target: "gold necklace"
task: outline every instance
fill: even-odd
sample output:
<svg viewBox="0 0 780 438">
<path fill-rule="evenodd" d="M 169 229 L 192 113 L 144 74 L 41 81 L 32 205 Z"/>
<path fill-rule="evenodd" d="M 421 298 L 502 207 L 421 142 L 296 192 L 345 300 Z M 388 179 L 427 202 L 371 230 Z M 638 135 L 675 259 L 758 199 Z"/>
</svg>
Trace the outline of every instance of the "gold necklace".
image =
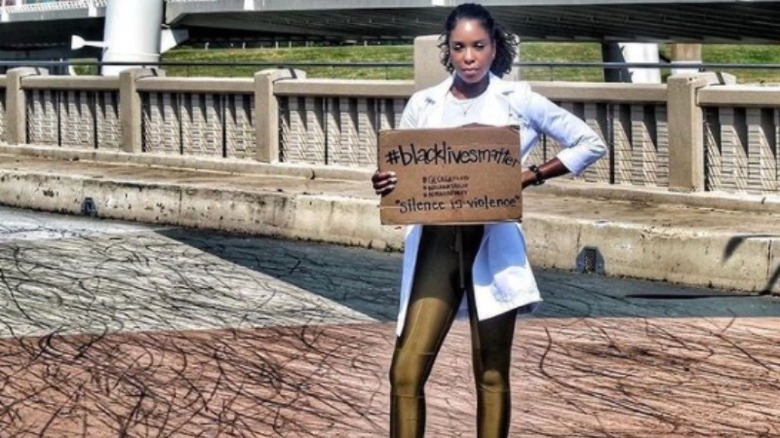
<svg viewBox="0 0 780 438">
<path fill-rule="evenodd" d="M 478 98 L 473 98 L 459 99 L 455 97 L 453 93 L 450 93 L 453 101 L 461 111 L 463 117 L 465 117 Z"/>
<path fill-rule="evenodd" d="M 474 102 L 473 100 L 468 100 L 463 102 L 456 100 L 456 102 L 458 106 L 461 110 L 462 112 L 462 116 L 465 117 L 472 106 L 473 106 Z"/>
</svg>

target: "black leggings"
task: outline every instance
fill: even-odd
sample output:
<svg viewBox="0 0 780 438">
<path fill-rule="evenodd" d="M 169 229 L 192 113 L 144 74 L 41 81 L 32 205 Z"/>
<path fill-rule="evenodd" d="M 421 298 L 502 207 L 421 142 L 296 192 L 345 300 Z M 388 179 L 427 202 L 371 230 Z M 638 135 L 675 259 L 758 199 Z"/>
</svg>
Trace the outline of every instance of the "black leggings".
<svg viewBox="0 0 780 438">
<path fill-rule="evenodd" d="M 424 386 L 446 334 L 450 328 L 465 293 L 468 303 L 472 342 L 472 357 L 477 393 L 477 426 L 479 438 L 507 437 L 510 423 L 510 396 L 509 373 L 511 348 L 517 311 L 511 311 L 483 321 L 478 321 L 474 304 L 474 295 L 471 279 L 471 268 L 483 234 L 483 226 L 462 226 L 462 239 L 457 238 L 457 226 L 425 226 L 422 234 L 409 306 L 403 331 L 397 342 L 390 370 L 391 392 L 391 416 L 390 433 L 393 438 L 422 438 L 425 430 L 425 409 Z M 463 274 L 459 268 L 461 262 L 465 268 Z"/>
</svg>

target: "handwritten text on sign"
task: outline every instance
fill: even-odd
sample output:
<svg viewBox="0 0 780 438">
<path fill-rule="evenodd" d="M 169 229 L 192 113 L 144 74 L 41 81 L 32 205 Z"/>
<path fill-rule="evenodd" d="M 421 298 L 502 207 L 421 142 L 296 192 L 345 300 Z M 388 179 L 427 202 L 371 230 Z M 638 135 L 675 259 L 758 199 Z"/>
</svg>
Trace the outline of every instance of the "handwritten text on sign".
<svg viewBox="0 0 780 438">
<path fill-rule="evenodd" d="M 520 147 L 518 130 L 511 127 L 470 126 L 461 128 L 445 129 L 425 129 L 382 131 L 379 136 L 379 168 L 383 171 L 395 171 L 398 177 L 398 183 L 395 190 L 383 198 L 380 205 L 382 224 L 407 224 L 411 223 L 432 224 L 477 223 L 516 220 L 522 217 Z"/>
</svg>

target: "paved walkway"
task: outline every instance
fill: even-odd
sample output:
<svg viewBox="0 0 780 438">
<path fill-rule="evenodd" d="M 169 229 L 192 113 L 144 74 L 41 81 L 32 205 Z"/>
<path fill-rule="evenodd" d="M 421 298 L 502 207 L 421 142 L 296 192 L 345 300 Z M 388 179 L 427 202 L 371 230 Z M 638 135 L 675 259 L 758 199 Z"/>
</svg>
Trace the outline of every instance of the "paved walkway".
<svg viewBox="0 0 780 438">
<path fill-rule="evenodd" d="M 398 253 L 90 219 L 0 209 L 0 437 L 387 437 L 388 366 L 393 345 L 400 258 Z M 546 303 L 535 317 L 518 321 L 513 366 L 513 437 L 679 437 L 683 436 L 780 437 L 780 361 L 775 351 L 780 339 L 780 299 L 738 291 L 726 293 L 653 282 L 541 270 L 537 272 Z M 467 322 L 459 318 L 448 337 L 428 386 L 429 437 L 475 437 L 473 397 Z"/>
</svg>

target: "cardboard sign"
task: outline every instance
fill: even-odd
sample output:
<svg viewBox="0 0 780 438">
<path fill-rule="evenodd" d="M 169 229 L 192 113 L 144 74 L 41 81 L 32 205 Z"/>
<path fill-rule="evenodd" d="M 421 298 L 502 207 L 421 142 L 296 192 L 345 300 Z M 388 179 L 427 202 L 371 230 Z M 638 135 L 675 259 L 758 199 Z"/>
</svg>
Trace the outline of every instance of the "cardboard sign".
<svg viewBox="0 0 780 438">
<path fill-rule="evenodd" d="M 519 220 L 522 216 L 521 161 L 519 131 L 514 127 L 494 127 L 471 125 L 467 127 L 444 129 L 385 130 L 378 134 L 378 158 L 380 171 L 396 171 L 398 182 L 394 190 L 382 198 L 380 204 L 380 216 L 382 224 L 453 224 L 482 223 Z"/>
</svg>

